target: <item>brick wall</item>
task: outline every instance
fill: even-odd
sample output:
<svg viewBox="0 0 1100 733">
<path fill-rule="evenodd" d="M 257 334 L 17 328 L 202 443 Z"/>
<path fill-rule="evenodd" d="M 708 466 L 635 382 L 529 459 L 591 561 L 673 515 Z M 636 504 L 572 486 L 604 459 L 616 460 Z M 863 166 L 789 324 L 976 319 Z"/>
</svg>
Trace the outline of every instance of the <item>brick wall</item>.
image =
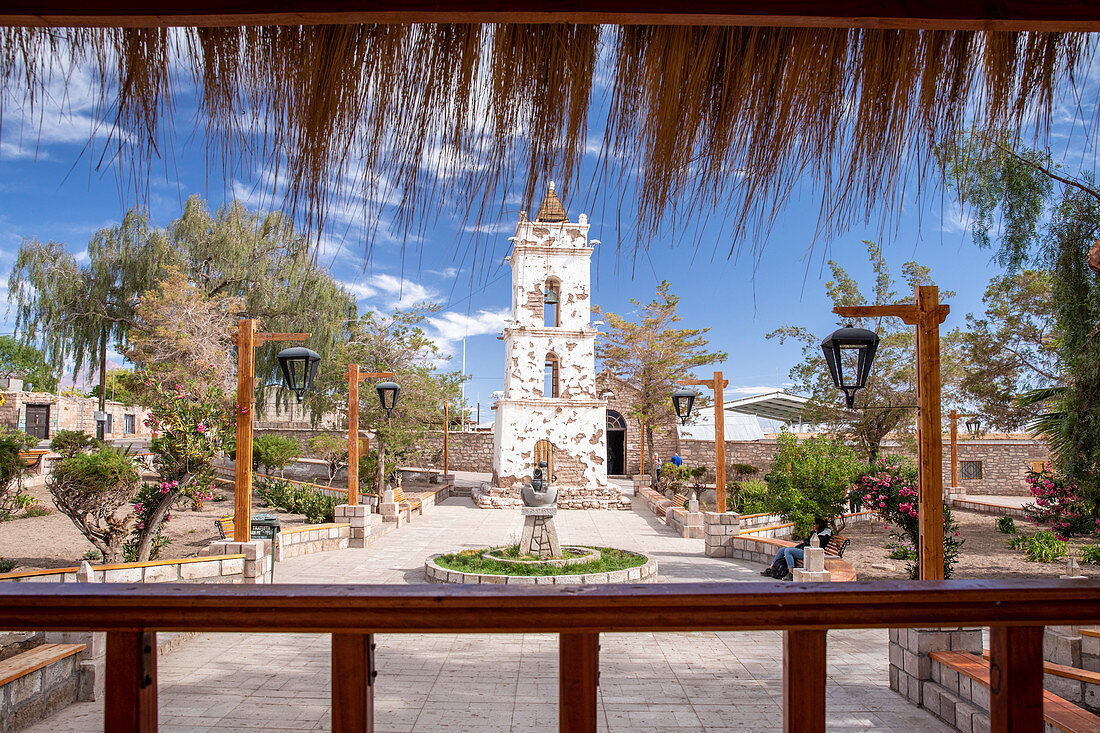
<svg viewBox="0 0 1100 733">
<path fill-rule="evenodd" d="M 4 403 L 0 408 L 0 425 L 10 428 L 26 430 L 26 405 L 50 405 L 48 438 L 52 438 L 59 430 L 82 430 L 89 435 L 95 435 L 96 429 L 94 414 L 98 409 L 98 399 L 92 398 L 61 396 L 45 393 L 14 391 L 3 391 Z M 144 424 L 148 413 L 142 406 L 128 406 L 121 403 L 107 400 L 105 411 L 111 416 L 111 431 L 105 434 L 106 440 L 151 439 L 151 432 Z M 132 415 L 134 433 L 125 433 L 125 415 Z"/>
</svg>

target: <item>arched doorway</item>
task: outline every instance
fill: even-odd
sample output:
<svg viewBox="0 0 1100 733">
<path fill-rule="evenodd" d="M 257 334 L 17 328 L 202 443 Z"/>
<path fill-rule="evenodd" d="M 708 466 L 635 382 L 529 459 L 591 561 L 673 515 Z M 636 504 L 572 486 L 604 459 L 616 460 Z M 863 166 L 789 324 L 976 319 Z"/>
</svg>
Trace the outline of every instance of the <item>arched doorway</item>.
<svg viewBox="0 0 1100 733">
<path fill-rule="evenodd" d="M 619 412 L 608 409 L 607 414 L 606 425 L 607 447 L 607 475 L 621 476 L 626 474 L 625 458 L 626 454 L 626 421 Z"/>
</svg>

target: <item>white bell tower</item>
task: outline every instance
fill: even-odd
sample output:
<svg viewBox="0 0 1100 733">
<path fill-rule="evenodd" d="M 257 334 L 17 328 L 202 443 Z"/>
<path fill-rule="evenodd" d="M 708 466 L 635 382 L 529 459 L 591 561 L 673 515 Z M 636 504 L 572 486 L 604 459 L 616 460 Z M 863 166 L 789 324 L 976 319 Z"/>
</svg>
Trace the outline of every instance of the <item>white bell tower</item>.
<svg viewBox="0 0 1100 733">
<path fill-rule="evenodd" d="M 596 395 L 594 359 L 595 329 L 591 327 L 590 274 L 592 248 L 589 244 L 587 215 L 580 214 L 576 223 L 570 222 L 552 181 L 533 221 L 521 214 L 509 259 L 512 270 L 512 326 L 504 330 L 505 352 L 504 396 L 496 402 L 492 487 L 476 497 L 481 507 L 518 506 L 521 486 L 530 480 L 539 459 L 548 461 L 560 508 L 618 508 L 621 492 L 606 480 L 606 403 Z"/>
</svg>

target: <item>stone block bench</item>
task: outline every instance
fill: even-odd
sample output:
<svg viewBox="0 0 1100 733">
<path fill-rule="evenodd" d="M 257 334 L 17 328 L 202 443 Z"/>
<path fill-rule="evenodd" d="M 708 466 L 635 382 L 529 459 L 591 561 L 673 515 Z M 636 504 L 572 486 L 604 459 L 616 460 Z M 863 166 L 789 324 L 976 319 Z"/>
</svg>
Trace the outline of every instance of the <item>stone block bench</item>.
<svg viewBox="0 0 1100 733">
<path fill-rule="evenodd" d="M 80 687 L 80 659 L 86 644 L 69 644 L 45 643 L 0 662 L 0 723 L 5 731 L 15 731 L 45 718 L 60 709 L 77 701 Z"/>
<path fill-rule="evenodd" d="M 921 706 L 959 730 L 967 731 L 988 729 L 990 673 L 989 662 L 976 654 L 964 651 L 934 651 L 929 654 L 932 664 L 930 668 L 931 679 L 923 684 L 921 694 Z M 1100 733 L 1100 718 L 1048 690 L 1043 691 L 1044 718 L 1046 731 L 1062 731 L 1066 733 Z"/>
</svg>

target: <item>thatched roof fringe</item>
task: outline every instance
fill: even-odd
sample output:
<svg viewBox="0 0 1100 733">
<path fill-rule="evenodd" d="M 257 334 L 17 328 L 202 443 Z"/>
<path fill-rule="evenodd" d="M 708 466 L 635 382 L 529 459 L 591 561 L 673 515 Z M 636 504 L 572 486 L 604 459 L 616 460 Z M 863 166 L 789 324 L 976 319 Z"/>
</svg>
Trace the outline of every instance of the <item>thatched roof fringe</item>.
<svg viewBox="0 0 1100 733">
<path fill-rule="evenodd" d="M 1085 34 L 691 26 L 477 25 L 350 25 L 338 26 L 159 29 L 0 29 L 0 81 L 4 92 L 37 106 L 54 63 L 84 63 L 96 69 L 103 93 L 101 115 L 120 129 L 119 148 L 133 143 L 131 164 L 139 171 L 159 151 L 162 121 L 172 108 L 173 69 L 186 68 L 196 83 L 214 158 L 283 173 L 290 183 L 288 204 L 323 220 L 326 201 L 350 193 L 336 171 L 359 169 L 365 188 L 383 182 L 400 196 L 398 219 L 408 226 L 432 217 L 449 201 L 463 201 L 475 219 L 503 204 L 488 197 L 522 179 L 527 206 L 552 176 L 565 194 L 585 149 L 593 84 L 602 43 L 609 45 L 613 79 L 604 136 L 606 166 L 620 165 L 619 176 L 637 176 L 636 198 L 642 235 L 668 218 L 691 216 L 715 207 L 732 214 L 738 240 L 769 222 L 807 172 L 822 193 L 821 226 L 836 231 L 882 205 L 899 202 L 905 175 L 928 163 L 932 144 L 973 124 L 994 128 L 1033 126 L 1045 136 L 1059 85 L 1069 82 L 1094 47 Z"/>
</svg>

